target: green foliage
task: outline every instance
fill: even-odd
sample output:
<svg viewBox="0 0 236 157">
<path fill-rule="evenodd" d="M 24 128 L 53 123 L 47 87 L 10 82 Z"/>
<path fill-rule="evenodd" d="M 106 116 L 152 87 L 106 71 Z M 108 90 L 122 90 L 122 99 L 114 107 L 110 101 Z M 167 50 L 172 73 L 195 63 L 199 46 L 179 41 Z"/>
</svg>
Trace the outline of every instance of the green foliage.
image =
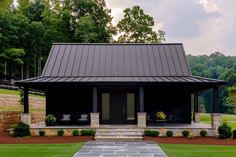
<svg viewBox="0 0 236 157">
<path fill-rule="evenodd" d="M 124 13 L 124 18 L 120 21 L 118 22 L 117 27 L 119 31 L 120 35 L 118 39 L 118 42 L 125 43 L 160 43 L 165 40 L 165 32 L 159 30 L 158 33 L 153 30 L 154 22 L 153 18 L 150 16 L 145 14 L 143 10 L 138 6 L 134 6 L 132 9 L 128 8 L 123 11 Z"/>
<path fill-rule="evenodd" d="M 200 136 L 203 137 L 207 136 L 207 131 L 205 130 L 201 130 L 200 132 Z"/>
<path fill-rule="evenodd" d="M 59 136 L 63 136 L 64 134 L 64 130 L 60 129 L 57 131 L 57 135 Z"/>
<path fill-rule="evenodd" d="M 72 135 L 75 136 L 79 136 L 80 134 L 81 133 L 77 130 L 73 130 Z"/>
<path fill-rule="evenodd" d="M 145 130 L 144 132 L 145 136 L 158 137 L 160 132 L 155 130 Z"/>
<path fill-rule="evenodd" d="M 191 133 L 187 130 L 183 130 L 182 133 L 183 138 L 184 137 L 188 137 L 190 134 Z"/>
<path fill-rule="evenodd" d="M 45 135 L 45 131 L 43 130 L 41 130 L 38 132 L 40 136 L 44 136 Z"/>
<path fill-rule="evenodd" d="M 172 137 L 173 135 L 173 131 L 169 130 L 167 131 L 166 132 L 166 136 L 168 137 Z"/>
<path fill-rule="evenodd" d="M 224 105 L 222 108 L 222 112 L 232 113 L 233 111 L 232 105 L 225 101 L 228 94 L 228 87 L 232 87 L 232 86 L 236 85 L 236 57 L 234 56 L 226 56 L 223 54 L 219 52 L 215 52 L 208 56 L 206 55 L 201 55 L 197 56 L 187 55 L 187 59 L 191 69 L 193 75 L 195 75 L 203 77 L 207 77 L 217 79 L 224 80 L 228 83 L 225 86 L 220 88 L 220 104 Z M 208 90 L 201 92 L 200 97 L 203 98 L 204 105 L 206 106 L 207 112 L 210 112 L 212 104 L 212 90 Z"/>
<path fill-rule="evenodd" d="M 234 86 L 232 86 L 227 88 L 228 94 L 227 99 L 226 97 L 226 102 L 228 105 L 232 105 L 232 106 L 236 105 L 236 85 Z"/>
<path fill-rule="evenodd" d="M 81 136 L 94 136 L 96 132 L 95 130 L 81 130 L 80 132 Z"/>
<path fill-rule="evenodd" d="M 81 17 L 78 23 L 76 29 L 75 27 L 75 32 L 74 36 L 76 41 L 81 42 L 89 43 L 92 42 L 96 42 L 97 40 L 98 35 L 95 30 L 96 30 L 96 27 L 94 22 L 91 16 L 84 16 L 86 17 Z"/>
<path fill-rule="evenodd" d="M 47 114 L 45 121 L 49 121 L 55 123 L 57 119 L 56 118 L 54 115 L 50 114 L 48 116 Z"/>
<path fill-rule="evenodd" d="M 21 137 L 30 136 L 31 135 L 30 130 L 30 129 L 29 125 L 26 124 L 22 122 L 18 123 L 13 129 L 13 135 L 16 137 Z"/>
<path fill-rule="evenodd" d="M 218 128 L 219 137 L 222 139 L 226 139 L 231 137 L 232 135 L 232 131 L 231 130 L 232 128 L 225 122 L 220 126 Z"/>
</svg>

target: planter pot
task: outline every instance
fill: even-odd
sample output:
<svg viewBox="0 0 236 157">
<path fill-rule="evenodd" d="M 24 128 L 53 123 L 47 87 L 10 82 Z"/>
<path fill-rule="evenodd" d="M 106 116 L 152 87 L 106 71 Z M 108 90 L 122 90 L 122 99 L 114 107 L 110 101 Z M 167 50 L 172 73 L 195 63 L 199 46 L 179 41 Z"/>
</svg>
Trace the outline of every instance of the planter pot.
<svg viewBox="0 0 236 157">
<path fill-rule="evenodd" d="M 48 126 L 55 126 L 55 122 L 51 121 L 45 121 L 47 127 Z"/>
</svg>

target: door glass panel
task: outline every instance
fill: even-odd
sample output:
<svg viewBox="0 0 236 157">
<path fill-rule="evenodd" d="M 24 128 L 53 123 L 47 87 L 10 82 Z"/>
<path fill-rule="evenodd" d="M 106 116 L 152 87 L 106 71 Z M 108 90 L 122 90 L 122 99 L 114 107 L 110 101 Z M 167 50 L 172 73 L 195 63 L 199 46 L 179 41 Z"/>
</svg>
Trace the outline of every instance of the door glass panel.
<svg viewBox="0 0 236 157">
<path fill-rule="evenodd" d="M 135 120 L 135 110 L 134 112 L 135 104 L 135 94 L 133 93 L 127 93 L 127 120 Z"/>
<path fill-rule="evenodd" d="M 102 120 L 109 120 L 110 118 L 110 97 L 109 93 L 102 93 Z"/>
</svg>

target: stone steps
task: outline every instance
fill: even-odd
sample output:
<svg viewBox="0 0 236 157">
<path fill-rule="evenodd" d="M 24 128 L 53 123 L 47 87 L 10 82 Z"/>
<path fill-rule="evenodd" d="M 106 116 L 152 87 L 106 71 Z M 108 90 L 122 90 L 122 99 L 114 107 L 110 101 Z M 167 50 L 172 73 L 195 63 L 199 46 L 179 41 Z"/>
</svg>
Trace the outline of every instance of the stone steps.
<svg viewBox="0 0 236 157">
<path fill-rule="evenodd" d="M 137 129 L 139 128 L 133 129 L 129 129 L 125 128 L 127 129 L 117 128 L 107 128 L 105 129 L 97 129 L 95 136 L 95 139 L 98 140 L 110 140 L 114 139 L 117 140 L 121 139 L 130 140 L 142 140 L 143 138 L 143 133 L 142 129 Z"/>
</svg>

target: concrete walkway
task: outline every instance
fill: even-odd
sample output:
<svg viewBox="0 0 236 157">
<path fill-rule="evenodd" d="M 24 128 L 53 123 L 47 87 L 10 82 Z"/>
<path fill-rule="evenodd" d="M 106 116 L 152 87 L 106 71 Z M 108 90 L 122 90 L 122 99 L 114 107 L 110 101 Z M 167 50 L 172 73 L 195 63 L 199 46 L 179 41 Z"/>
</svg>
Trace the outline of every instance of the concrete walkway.
<svg viewBox="0 0 236 157">
<path fill-rule="evenodd" d="M 84 146 L 72 157 L 168 157 L 165 153 L 156 143 L 147 141 L 89 141 L 84 144 Z"/>
</svg>

